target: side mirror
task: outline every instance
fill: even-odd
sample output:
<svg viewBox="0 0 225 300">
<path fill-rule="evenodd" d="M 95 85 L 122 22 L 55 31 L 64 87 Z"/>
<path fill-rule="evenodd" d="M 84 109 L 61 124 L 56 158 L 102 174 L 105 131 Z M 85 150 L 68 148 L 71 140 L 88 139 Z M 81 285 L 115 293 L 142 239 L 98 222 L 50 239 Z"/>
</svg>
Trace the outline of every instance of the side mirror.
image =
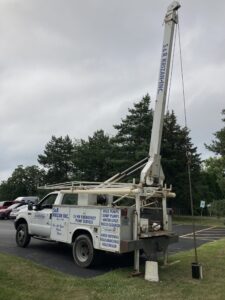
<svg viewBox="0 0 225 300">
<path fill-rule="evenodd" d="M 33 210 L 33 203 L 28 203 L 28 210 Z"/>
</svg>

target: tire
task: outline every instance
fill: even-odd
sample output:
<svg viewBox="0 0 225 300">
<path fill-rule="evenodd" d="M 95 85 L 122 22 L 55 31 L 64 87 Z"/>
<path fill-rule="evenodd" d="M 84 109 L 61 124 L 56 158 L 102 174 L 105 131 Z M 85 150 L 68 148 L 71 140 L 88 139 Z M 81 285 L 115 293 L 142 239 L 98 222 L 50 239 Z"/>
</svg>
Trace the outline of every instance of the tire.
<svg viewBox="0 0 225 300">
<path fill-rule="evenodd" d="M 3 220 L 5 219 L 5 215 L 3 214 L 1 214 L 0 219 Z"/>
<path fill-rule="evenodd" d="M 25 223 L 21 224 L 20 224 L 17 229 L 16 234 L 16 242 L 18 246 L 24 248 L 29 244 L 31 237 L 28 232 L 28 229 L 27 224 L 23 224 Z"/>
<path fill-rule="evenodd" d="M 73 244 L 73 257 L 75 262 L 78 266 L 83 268 L 87 268 L 94 264 L 97 252 L 96 254 L 96 252 L 93 247 L 93 244 L 91 239 L 88 235 L 84 234 L 78 236 Z"/>
</svg>

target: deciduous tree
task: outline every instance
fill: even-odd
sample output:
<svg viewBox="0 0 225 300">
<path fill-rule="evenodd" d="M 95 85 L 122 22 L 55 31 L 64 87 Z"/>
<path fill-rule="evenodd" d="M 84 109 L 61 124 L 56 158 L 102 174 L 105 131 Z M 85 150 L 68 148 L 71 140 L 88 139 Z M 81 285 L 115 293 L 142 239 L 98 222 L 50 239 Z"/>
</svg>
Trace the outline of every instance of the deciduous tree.
<svg viewBox="0 0 225 300">
<path fill-rule="evenodd" d="M 37 195 L 38 191 L 37 190 L 38 185 L 42 185 L 44 182 L 45 173 L 44 170 L 35 165 L 24 167 L 20 164 L 13 172 L 11 176 L 5 181 L 2 182 L 0 186 L 0 195 L 1 199 L 6 200 L 12 200 L 20 196 L 28 196 Z"/>
<path fill-rule="evenodd" d="M 214 194 L 216 195 L 215 196 L 221 195 L 221 197 L 225 197 L 225 125 L 223 128 L 218 131 L 214 133 L 215 138 L 210 145 L 205 145 L 207 149 L 215 153 L 217 157 L 212 157 L 206 160 L 205 161 L 205 171 L 208 175 L 208 177 L 214 178 L 214 182 L 215 180 L 218 188 L 218 192 Z M 225 124 L 225 109 L 223 109 L 222 112 L 222 120 Z"/>
</svg>

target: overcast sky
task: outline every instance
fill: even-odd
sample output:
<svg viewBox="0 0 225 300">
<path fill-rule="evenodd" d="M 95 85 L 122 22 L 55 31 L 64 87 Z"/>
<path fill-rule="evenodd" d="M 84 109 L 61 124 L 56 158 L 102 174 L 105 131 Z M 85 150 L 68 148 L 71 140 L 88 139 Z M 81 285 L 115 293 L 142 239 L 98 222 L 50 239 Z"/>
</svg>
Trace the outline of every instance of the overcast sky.
<svg viewBox="0 0 225 300">
<path fill-rule="evenodd" d="M 146 93 L 150 94 L 154 107 L 163 34 L 163 21 L 166 10 L 171 1 L 165 0 L 66 0 L 0 0 L 0 146 L 1 150 L 0 161 L 0 181 L 7 179 L 18 164 L 28 165 L 37 164 L 37 155 L 43 152 L 46 143 L 50 140 L 52 135 L 61 136 L 68 134 L 72 138 L 86 138 L 98 129 L 104 129 L 107 134 L 114 134 L 113 124 L 117 124 L 126 116 L 128 107 L 132 107 L 134 102 L 140 100 Z M 211 154 L 204 149 L 204 142 L 210 143 L 214 132 L 222 127 L 221 111 L 225 106 L 225 0 L 188 0 L 180 1 L 182 6 L 179 11 L 184 73 L 187 107 L 187 118 L 193 141 L 204 159 Z M 174 109 L 180 124 L 184 126 L 184 120 L 178 50 L 175 54 L 174 71 L 169 109 Z"/>
</svg>

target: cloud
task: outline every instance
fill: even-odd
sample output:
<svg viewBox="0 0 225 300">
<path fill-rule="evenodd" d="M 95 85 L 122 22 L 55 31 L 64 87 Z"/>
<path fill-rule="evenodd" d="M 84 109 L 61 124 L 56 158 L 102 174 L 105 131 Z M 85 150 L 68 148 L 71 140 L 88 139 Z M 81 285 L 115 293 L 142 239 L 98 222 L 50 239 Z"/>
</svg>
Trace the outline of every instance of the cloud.
<svg viewBox="0 0 225 300">
<path fill-rule="evenodd" d="M 6 179 L 18 164 L 28 165 L 37 163 L 37 155 L 41 153 L 52 135 L 59 136 L 69 134 L 71 138 L 86 138 L 96 130 L 101 128 L 111 135 L 114 131 L 113 125 L 118 123 L 127 113 L 127 109 L 148 92 L 154 101 L 156 92 L 163 31 L 162 22 L 169 1 L 163 0 L 158 2 L 130 0 L 119 1 L 87 0 L 77 1 L 67 0 L 66 4 L 59 0 L 1 0 L 0 5 L 0 97 L 1 101 L 0 120 L 0 144 L 1 148 L 0 169 L 0 180 Z M 188 120 L 194 142 L 205 157 L 210 154 L 204 149 L 203 142 L 209 143 L 212 137 L 212 133 L 221 128 L 220 112 L 224 105 L 223 97 L 225 90 L 223 80 L 225 73 L 224 51 L 225 41 L 223 33 L 225 2 L 218 0 L 216 4 L 211 1 L 197 1 L 191 0 L 181 2 L 180 23 Z M 179 122 L 183 124 L 183 109 L 181 84 L 179 71 L 178 48 L 175 53 L 174 72 L 171 91 L 170 106 L 177 114 Z"/>
</svg>

